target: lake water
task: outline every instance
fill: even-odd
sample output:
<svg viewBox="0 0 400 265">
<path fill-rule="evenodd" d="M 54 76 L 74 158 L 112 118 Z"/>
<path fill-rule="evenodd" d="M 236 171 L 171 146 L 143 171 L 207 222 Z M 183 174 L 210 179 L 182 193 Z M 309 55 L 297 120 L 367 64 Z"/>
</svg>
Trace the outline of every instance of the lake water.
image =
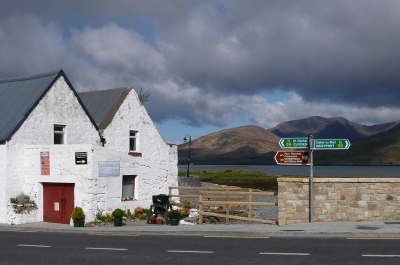
<svg viewBox="0 0 400 265">
<path fill-rule="evenodd" d="M 400 166 L 313 166 L 313 177 L 341 177 L 374 178 L 372 177 L 381 178 L 400 178 Z M 275 175 L 302 176 L 310 177 L 310 166 L 290 166 L 268 165 L 191 165 L 189 170 L 200 170 L 205 169 L 209 171 L 217 171 L 230 168 L 234 171 L 241 169 L 256 172 L 260 172 Z M 178 165 L 179 170 L 187 170 L 187 165 Z"/>
</svg>

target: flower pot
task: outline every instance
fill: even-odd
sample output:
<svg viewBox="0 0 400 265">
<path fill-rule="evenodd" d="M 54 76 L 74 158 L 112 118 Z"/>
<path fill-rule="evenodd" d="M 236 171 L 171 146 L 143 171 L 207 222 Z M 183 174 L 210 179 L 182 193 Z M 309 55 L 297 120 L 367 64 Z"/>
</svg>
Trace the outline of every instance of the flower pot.
<svg viewBox="0 0 400 265">
<path fill-rule="evenodd" d="M 171 226 L 178 226 L 179 225 L 179 221 L 181 220 L 177 219 L 170 219 L 169 222 Z"/>
<path fill-rule="evenodd" d="M 76 220 L 78 221 L 73 221 L 74 225 L 74 227 L 84 227 L 85 222 L 83 221 L 85 220 Z"/>
<path fill-rule="evenodd" d="M 163 220 L 161 219 L 157 219 L 156 222 L 158 225 L 162 225 L 163 224 Z"/>
<path fill-rule="evenodd" d="M 150 220 L 150 224 L 156 224 L 156 220 Z"/>
<path fill-rule="evenodd" d="M 122 218 L 114 218 L 113 220 L 114 222 L 114 226 L 122 226 Z"/>
</svg>

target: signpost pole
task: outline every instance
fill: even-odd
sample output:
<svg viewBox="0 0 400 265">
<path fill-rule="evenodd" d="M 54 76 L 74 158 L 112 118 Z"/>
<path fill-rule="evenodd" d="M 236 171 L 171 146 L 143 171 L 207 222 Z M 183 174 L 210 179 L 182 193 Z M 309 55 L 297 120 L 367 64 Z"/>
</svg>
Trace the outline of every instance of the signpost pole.
<svg viewBox="0 0 400 265">
<path fill-rule="evenodd" d="M 309 217 L 310 223 L 313 223 L 313 154 L 314 144 L 313 137 L 311 134 L 309 137 L 310 161 L 310 172 L 309 191 Z"/>
</svg>

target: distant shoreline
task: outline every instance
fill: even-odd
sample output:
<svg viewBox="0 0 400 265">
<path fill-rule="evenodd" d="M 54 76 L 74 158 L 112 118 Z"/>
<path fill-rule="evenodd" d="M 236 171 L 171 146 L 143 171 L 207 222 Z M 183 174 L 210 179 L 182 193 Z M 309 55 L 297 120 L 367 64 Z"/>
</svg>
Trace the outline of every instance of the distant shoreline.
<svg viewBox="0 0 400 265">
<path fill-rule="evenodd" d="M 337 177 L 380 178 L 400 178 L 400 166 L 390 165 L 386 166 L 382 165 L 377 166 L 370 165 L 366 166 L 313 166 L 313 173 L 314 177 Z M 293 166 L 271 165 L 192 165 L 188 170 L 201 170 L 205 169 L 211 171 L 217 171 L 230 168 L 234 171 L 240 170 L 247 170 L 256 172 L 260 172 L 272 175 L 285 176 L 302 176 L 306 177 L 310 176 L 310 166 Z M 178 164 L 178 170 L 187 170 L 187 165 Z"/>
</svg>

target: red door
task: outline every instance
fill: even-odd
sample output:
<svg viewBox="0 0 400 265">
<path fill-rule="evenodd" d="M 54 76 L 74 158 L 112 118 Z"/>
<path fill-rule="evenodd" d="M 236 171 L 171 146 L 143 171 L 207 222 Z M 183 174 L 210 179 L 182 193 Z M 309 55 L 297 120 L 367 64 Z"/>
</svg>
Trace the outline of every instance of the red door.
<svg viewBox="0 0 400 265">
<path fill-rule="evenodd" d="M 43 221 L 46 222 L 70 224 L 70 217 L 72 212 L 74 208 L 74 184 L 64 183 L 43 183 Z"/>
</svg>

